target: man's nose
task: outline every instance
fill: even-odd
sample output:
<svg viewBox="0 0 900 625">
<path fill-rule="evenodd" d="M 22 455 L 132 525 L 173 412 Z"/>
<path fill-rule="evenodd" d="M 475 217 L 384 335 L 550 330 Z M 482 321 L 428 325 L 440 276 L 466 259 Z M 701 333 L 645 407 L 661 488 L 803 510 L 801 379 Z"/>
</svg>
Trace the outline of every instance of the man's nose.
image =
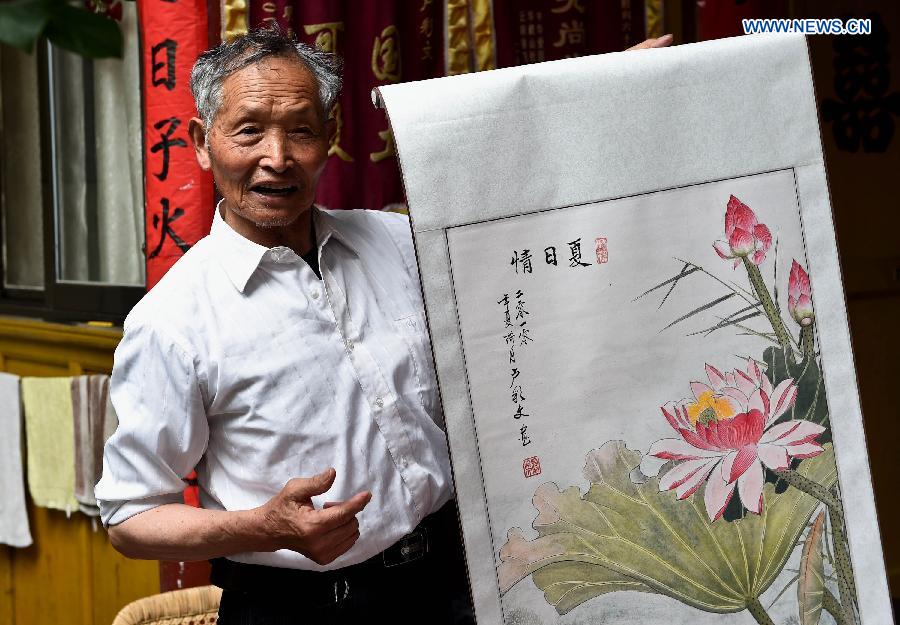
<svg viewBox="0 0 900 625">
<path fill-rule="evenodd" d="M 274 171 L 280 173 L 288 169 L 291 164 L 291 159 L 288 148 L 286 133 L 280 130 L 272 130 L 267 136 L 263 146 L 263 154 L 261 155 L 260 166 Z"/>
</svg>

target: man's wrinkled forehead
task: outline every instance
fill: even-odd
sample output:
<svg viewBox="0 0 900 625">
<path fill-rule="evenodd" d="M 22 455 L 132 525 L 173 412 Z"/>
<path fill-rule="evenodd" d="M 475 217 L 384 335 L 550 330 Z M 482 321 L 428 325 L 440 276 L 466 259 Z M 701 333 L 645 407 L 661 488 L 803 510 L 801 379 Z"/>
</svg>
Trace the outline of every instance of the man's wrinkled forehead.
<svg viewBox="0 0 900 625">
<path fill-rule="evenodd" d="M 255 55 L 248 53 L 240 64 L 225 76 L 221 83 L 217 115 L 227 108 L 230 114 L 239 115 L 259 114 L 267 108 L 265 101 L 275 99 L 285 102 L 296 100 L 286 107 L 297 113 L 302 113 L 308 110 L 322 114 L 318 80 L 313 71 L 299 58 L 288 54 L 267 56 L 254 61 L 250 58 Z"/>
</svg>

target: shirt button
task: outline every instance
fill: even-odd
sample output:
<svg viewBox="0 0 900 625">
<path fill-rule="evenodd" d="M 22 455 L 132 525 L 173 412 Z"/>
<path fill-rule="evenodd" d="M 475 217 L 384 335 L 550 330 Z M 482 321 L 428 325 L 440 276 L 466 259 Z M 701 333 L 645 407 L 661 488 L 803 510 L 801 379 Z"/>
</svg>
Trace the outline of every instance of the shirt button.
<svg viewBox="0 0 900 625">
<path fill-rule="evenodd" d="M 316 300 L 319 298 L 319 291 L 317 290 L 313 290 L 311 293 L 311 297 Z"/>
<path fill-rule="evenodd" d="M 379 397 L 378 396 L 375 400 L 375 404 L 378 409 L 383 408 L 384 404 L 383 398 Z"/>
<path fill-rule="evenodd" d="M 347 339 L 345 343 L 346 347 L 349 351 L 352 351 L 354 348 L 354 344 L 351 340 Z"/>
</svg>

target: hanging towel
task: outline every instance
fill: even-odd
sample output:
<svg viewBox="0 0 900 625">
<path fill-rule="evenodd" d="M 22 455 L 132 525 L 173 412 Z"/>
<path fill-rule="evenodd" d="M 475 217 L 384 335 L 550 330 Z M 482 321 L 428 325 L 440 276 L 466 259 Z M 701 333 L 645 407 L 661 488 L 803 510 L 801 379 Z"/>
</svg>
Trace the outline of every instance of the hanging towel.
<svg viewBox="0 0 900 625">
<path fill-rule="evenodd" d="M 21 402 L 18 376 L 0 372 L 0 495 L 0 542 L 15 547 L 26 547 L 32 544 L 25 504 L 21 430 Z"/>
<path fill-rule="evenodd" d="M 75 477 L 74 464 L 74 424 L 71 393 L 71 378 L 29 378 L 21 378 L 22 402 L 25 414 L 28 486 L 32 499 L 36 505 L 70 512 L 78 509 L 78 503 L 74 496 Z"/>
<path fill-rule="evenodd" d="M 94 494 L 94 487 L 101 477 L 103 449 L 104 444 L 116 429 L 118 422 L 109 397 L 109 375 L 91 375 L 72 378 L 71 389 L 74 424 L 75 466 L 75 497 L 82 512 L 91 516 L 99 516 L 99 509 Z"/>
</svg>

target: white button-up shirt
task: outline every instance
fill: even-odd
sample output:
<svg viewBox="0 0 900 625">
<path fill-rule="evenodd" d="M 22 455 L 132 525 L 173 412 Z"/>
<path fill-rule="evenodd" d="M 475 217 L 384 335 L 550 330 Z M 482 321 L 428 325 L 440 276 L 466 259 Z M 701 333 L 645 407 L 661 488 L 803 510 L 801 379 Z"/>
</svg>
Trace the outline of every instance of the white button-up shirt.
<svg viewBox="0 0 900 625">
<path fill-rule="evenodd" d="M 216 214 L 211 233 L 187 252 L 129 314 L 115 359 L 110 392 L 120 425 L 105 447 L 103 475 L 95 490 L 105 525 L 116 524 L 151 507 L 182 500 L 183 477 L 197 466 L 201 505 L 207 509 L 234 510 L 258 507 L 277 493 L 291 477 L 308 477 L 334 466 L 337 476 L 333 488 L 313 502 L 343 500 L 362 490 L 372 491 L 372 500 L 359 516 L 361 537 L 351 550 L 324 568 L 291 550 L 229 556 L 239 562 L 319 570 L 359 563 L 392 545 L 451 497 L 450 469 L 408 220 L 401 215 L 371 211 L 330 211 L 313 208 L 322 280 L 288 247 L 265 248 L 239 235 Z"/>
</svg>

